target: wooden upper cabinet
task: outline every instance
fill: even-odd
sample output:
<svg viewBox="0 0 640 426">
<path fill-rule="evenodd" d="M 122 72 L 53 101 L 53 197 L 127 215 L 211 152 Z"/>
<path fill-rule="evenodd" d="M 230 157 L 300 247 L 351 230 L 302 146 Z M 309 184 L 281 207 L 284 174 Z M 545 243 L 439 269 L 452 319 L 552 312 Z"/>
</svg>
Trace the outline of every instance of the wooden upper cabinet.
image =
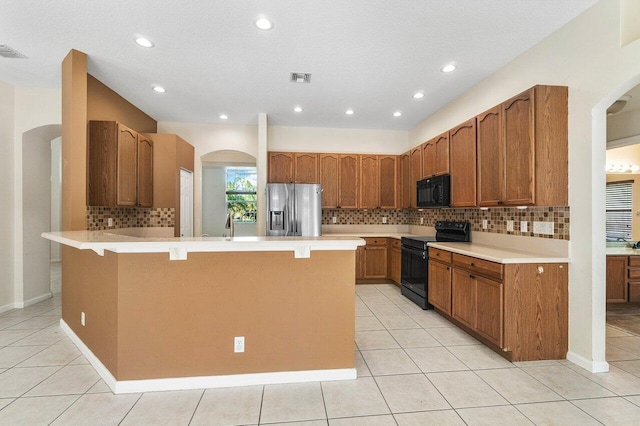
<svg viewBox="0 0 640 426">
<path fill-rule="evenodd" d="M 478 202 L 478 206 L 494 206 L 504 204 L 504 168 L 503 153 L 502 110 L 501 106 L 497 106 L 477 116 L 477 183 L 478 191 L 477 196 Z"/>
<path fill-rule="evenodd" d="M 411 203 L 410 207 L 417 208 L 417 182 L 422 179 L 423 175 L 422 170 L 422 152 L 421 145 L 410 150 L 411 164 L 411 179 L 409 183 L 411 194 Z"/>
<path fill-rule="evenodd" d="M 293 166 L 294 160 L 294 154 L 290 152 L 268 152 L 268 183 L 288 183 L 293 182 L 294 172 Z"/>
<path fill-rule="evenodd" d="M 436 151 L 435 138 L 426 142 L 421 145 L 422 153 L 422 177 L 426 178 L 429 177 L 435 176 L 436 172 Z"/>
<path fill-rule="evenodd" d="M 378 157 L 379 176 L 378 174 L 379 190 L 379 207 L 393 209 L 397 207 L 398 190 L 398 157 L 394 155 L 381 156 Z"/>
<path fill-rule="evenodd" d="M 137 145 L 138 164 L 137 173 L 137 205 L 143 207 L 151 207 L 153 204 L 153 141 L 142 135 L 138 134 Z"/>
<path fill-rule="evenodd" d="M 450 131 L 450 155 L 451 177 L 451 207 L 472 207 L 476 206 L 476 119 L 473 118 Z"/>
<path fill-rule="evenodd" d="M 117 207 L 132 207 L 136 206 L 149 207 L 153 206 L 153 143 L 150 139 L 123 125 L 114 121 L 89 121 L 88 166 L 87 205 L 92 206 Z"/>
<path fill-rule="evenodd" d="M 319 183 L 318 168 L 318 153 L 294 153 L 294 182 L 299 183 Z"/>
<path fill-rule="evenodd" d="M 349 208 L 353 209 L 358 208 L 359 164 L 359 156 L 355 154 L 339 154 L 338 159 L 338 208 Z"/>
<path fill-rule="evenodd" d="M 435 138 L 435 175 L 440 175 L 449 173 L 449 132 L 446 132 L 441 135 Z"/>
<path fill-rule="evenodd" d="M 379 173 L 378 156 L 364 154 L 359 156 L 360 158 L 360 166 L 359 170 L 360 174 L 359 182 L 361 182 L 359 194 L 359 208 L 380 208 L 379 199 Z"/>
<path fill-rule="evenodd" d="M 120 206 L 135 206 L 137 202 L 137 160 L 138 136 L 136 132 L 118 123 L 117 157 L 116 176 L 117 187 L 116 196 L 116 204 Z"/>
<path fill-rule="evenodd" d="M 411 157 L 410 152 L 406 152 L 400 156 L 399 162 L 400 162 L 399 184 L 400 188 L 399 193 L 399 208 L 406 209 L 411 207 L 411 196 L 412 192 L 411 175 Z"/>
<path fill-rule="evenodd" d="M 503 103 L 502 107 L 505 150 L 504 154 L 505 168 L 505 190 L 504 203 L 510 205 L 521 205 L 532 204 L 536 201 L 534 184 L 535 174 L 535 118 L 534 114 L 535 108 L 535 94 L 533 88 Z"/>
<path fill-rule="evenodd" d="M 322 188 L 322 208 L 336 208 L 338 205 L 338 154 L 319 154 L 319 177 Z"/>
</svg>

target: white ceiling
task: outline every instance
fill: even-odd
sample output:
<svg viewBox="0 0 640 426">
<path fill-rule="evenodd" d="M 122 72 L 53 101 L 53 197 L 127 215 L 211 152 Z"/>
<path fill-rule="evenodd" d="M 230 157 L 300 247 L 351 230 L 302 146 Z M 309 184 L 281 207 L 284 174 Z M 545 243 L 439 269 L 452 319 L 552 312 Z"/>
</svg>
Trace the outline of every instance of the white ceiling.
<svg viewBox="0 0 640 426">
<path fill-rule="evenodd" d="M 60 87 L 60 63 L 72 47 L 89 54 L 89 72 L 157 120 L 244 124 L 256 124 L 258 112 L 267 112 L 270 125 L 305 126 L 408 130 L 582 12 L 598 0 L 257 0 L 55 0 L 0 0 L 0 44 L 8 44 L 29 59 L 0 59 L 0 80 L 17 86 Z M 311 84 L 289 83 L 289 72 L 312 72 Z M 253 21 L 262 14 L 274 21 L 274 29 L 266 32 L 256 29 Z M 156 43 L 153 49 L 140 48 L 132 40 L 140 34 Z M 451 74 L 441 73 L 441 66 L 454 61 L 459 68 Z M 162 85 L 168 92 L 160 95 L 151 90 L 153 85 Z M 417 90 L 426 93 L 421 101 L 411 98 Z M 293 113 L 295 104 L 304 107 L 303 113 Z M 402 118 L 391 117 L 397 109 L 403 112 Z M 343 112 L 350 107 L 356 112 L 350 117 Z M 226 122 L 218 117 L 222 112 L 230 117 Z"/>
</svg>

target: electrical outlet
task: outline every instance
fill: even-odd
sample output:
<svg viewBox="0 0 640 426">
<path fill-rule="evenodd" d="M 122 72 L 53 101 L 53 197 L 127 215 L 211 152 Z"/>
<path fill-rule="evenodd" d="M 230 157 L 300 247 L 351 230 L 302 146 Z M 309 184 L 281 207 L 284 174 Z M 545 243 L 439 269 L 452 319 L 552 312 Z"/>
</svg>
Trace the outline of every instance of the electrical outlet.
<svg viewBox="0 0 640 426">
<path fill-rule="evenodd" d="M 422 216 L 420 219 L 420 224 L 423 225 L 424 223 L 424 219 Z"/>
<path fill-rule="evenodd" d="M 108 227 L 113 227 L 113 218 L 108 218 Z"/>
<path fill-rule="evenodd" d="M 335 217 L 332 217 L 332 223 L 335 223 L 333 224 L 337 223 L 337 217 L 333 216 Z"/>
<path fill-rule="evenodd" d="M 81 325 L 84 326 L 86 325 L 86 316 L 84 312 L 81 312 Z"/>
<path fill-rule="evenodd" d="M 528 222 L 526 221 L 521 221 L 520 224 L 520 231 L 523 232 L 528 232 Z"/>
<path fill-rule="evenodd" d="M 488 221 L 487 219 L 483 219 L 482 222 L 482 227 L 483 229 L 487 229 L 488 227 Z"/>
<path fill-rule="evenodd" d="M 387 223 L 387 217 L 385 216 L 386 217 L 382 217 L 382 223 L 385 224 Z"/>
<path fill-rule="evenodd" d="M 553 235 L 554 230 L 554 226 L 553 222 L 535 221 L 533 223 L 533 232 L 537 234 L 549 235 Z"/>
<path fill-rule="evenodd" d="M 234 340 L 234 352 L 237 353 L 243 353 L 245 349 L 245 340 L 244 336 L 239 336 L 241 337 L 235 337 Z"/>
<path fill-rule="evenodd" d="M 513 232 L 514 230 L 514 221 L 512 220 L 508 220 L 506 221 L 507 231 L 509 232 Z"/>
</svg>

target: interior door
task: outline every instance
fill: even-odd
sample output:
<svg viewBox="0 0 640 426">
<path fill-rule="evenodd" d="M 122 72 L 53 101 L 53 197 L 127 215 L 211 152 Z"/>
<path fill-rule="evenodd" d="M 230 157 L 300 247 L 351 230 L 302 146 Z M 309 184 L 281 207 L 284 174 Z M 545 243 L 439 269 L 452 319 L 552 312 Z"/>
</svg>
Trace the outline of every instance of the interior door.
<svg viewBox="0 0 640 426">
<path fill-rule="evenodd" d="M 181 168 L 180 173 L 180 237 L 193 237 L 193 172 Z"/>
</svg>

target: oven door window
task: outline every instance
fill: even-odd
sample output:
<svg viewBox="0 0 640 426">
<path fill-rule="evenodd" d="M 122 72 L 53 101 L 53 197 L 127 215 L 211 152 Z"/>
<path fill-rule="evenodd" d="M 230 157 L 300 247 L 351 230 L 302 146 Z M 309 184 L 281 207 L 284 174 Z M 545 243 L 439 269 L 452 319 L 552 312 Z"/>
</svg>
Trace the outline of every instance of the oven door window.
<svg viewBox="0 0 640 426">
<path fill-rule="evenodd" d="M 402 249 L 401 266 L 401 279 L 402 285 L 410 289 L 421 296 L 426 298 L 427 282 L 427 267 L 428 261 L 424 257 L 424 252 L 403 247 Z"/>
</svg>

